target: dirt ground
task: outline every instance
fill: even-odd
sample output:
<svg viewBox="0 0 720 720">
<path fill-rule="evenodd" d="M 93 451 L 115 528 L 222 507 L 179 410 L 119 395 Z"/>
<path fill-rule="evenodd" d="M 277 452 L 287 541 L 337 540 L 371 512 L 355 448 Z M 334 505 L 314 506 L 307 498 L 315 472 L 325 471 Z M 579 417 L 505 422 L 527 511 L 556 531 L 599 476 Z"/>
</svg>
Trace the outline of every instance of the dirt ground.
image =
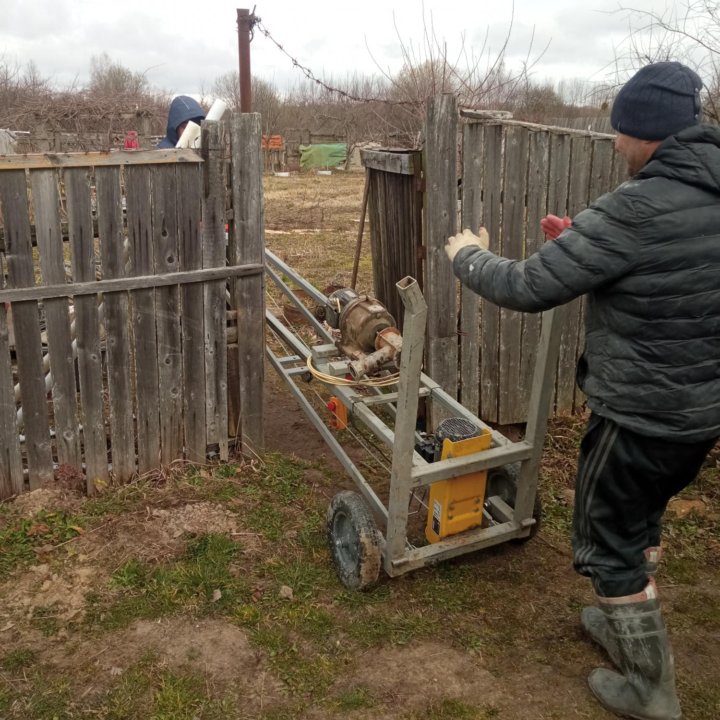
<svg viewBox="0 0 720 720">
<path fill-rule="evenodd" d="M 0 719 L 131 718 L 158 720 L 346 718 L 353 720 L 529 720 L 602 719 L 612 717 L 595 702 L 585 684 L 591 668 L 609 663 L 583 636 L 578 621 L 581 607 L 593 600 L 588 582 L 572 573 L 569 536 L 574 464 L 584 418 L 560 418 L 551 423 L 541 475 L 544 522 L 536 538 L 524 544 L 507 544 L 393 579 L 384 578 L 370 593 L 345 591 L 335 576 L 326 544 L 325 510 L 335 491 L 352 486 L 318 433 L 273 370 L 266 367 L 265 456 L 252 463 L 239 461 L 213 467 L 179 466 L 90 500 L 65 487 L 48 487 L 0 506 Z M 709 459 L 699 482 L 672 505 L 666 530 L 667 556 L 658 580 L 675 651 L 680 695 L 688 720 L 716 720 L 720 715 L 717 667 L 720 663 L 720 453 Z M 267 178 L 266 209 L 269 247 L 319 287 L 348 283 L 362 193 L 362 176 Z M 361 447 L 352 447 L 352 458 L 371 474 L 379 471 Z M 369 255 L 363 252 L 359 285 L 371 283 Z M 282 313 L 282 301 L 272 293 L 267 305 Z"/>
</svg>

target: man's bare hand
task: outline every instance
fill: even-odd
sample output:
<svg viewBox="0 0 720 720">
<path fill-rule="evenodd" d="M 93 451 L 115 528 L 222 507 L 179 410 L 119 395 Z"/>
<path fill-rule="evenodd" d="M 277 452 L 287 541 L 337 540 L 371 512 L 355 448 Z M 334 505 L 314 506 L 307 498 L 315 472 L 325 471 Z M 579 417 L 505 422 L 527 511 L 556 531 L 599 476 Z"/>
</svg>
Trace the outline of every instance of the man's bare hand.
<svg viewBox="0 0 720 720">
<path fill-rule="evenodd" d="M 541 227 L 547 239 L 555 239 L 567 228 L 571 226 L 572 222 L 571 218 L 567 216 L 561 218 L 551 214 L 549 214 L 540 221 Z"/>
<path fill-rule="evenodd" d="M 489 250 L 489 236 L 487 231 L 483 226 L 479 230 L 479 235 L 476 235 L 468 229 L 463 230 L 463 232 L 449 238 L 445 247 L 446 252 L 451 262 L 453 261 L 456 254 L 461 248 L 469 246 L 477 246 L 485 250 Z"/>
</svg>

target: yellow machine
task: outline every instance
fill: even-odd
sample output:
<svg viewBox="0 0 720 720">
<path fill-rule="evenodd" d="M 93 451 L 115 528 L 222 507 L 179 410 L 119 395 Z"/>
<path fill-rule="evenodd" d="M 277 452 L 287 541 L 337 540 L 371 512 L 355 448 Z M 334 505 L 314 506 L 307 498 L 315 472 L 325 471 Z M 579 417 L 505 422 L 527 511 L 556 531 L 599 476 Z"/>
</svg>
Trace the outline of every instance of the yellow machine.
<svg viewBox="0 0 720 720">
<path fill-rule="evenodd" d="M 428 541 L 434 543 L 446 537 L 477 527 L 482 524 L 487 477 L 487 471 L 481 471 L 434 483 L 430 488 L 428 507 L 428 516 L 425 534 Z M 472 427 L 473 436 L 460 439 L 452 439 L 448 437 L 439 437 L 441 447 L 439 461 L 469 455 L 490 448 L 492 436 L 490 430 Z M 451 420 L 457 424 L 459 417 Z"/>
</svg>

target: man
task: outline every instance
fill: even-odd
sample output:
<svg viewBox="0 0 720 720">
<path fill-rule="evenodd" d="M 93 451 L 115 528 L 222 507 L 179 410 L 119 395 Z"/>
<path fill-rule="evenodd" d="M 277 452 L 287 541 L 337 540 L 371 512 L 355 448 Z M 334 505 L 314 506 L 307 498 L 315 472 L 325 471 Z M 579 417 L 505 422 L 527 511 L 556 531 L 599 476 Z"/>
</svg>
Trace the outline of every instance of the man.
<svg viewBox="0 0 720 720">
<path fill-rule="evenodd" d="M 157 145 L 155 149 L 175 148 L 178 141 L 188 122 L 192 121 L 199 124 L 205 119 L 205 112 L 198 102 L 188 96 L 176 96 L 169 107 L 166 135 Z"/>
<path fill-rule="evenodd" d="M 692 70 L 674 61 L 646 65 L 619 91 L 610 117 L 617 134 L 616 149 L 627 161 L 632 179 L 597 200 L 569 222 L 549 215 L 542 227 L 556 238 L 524 261 L 505 260 L 489 252 L 487 231 L 476 237 L 468 230 L 449 239 L 446 249 L 455 273 L 466 286 L 500 306 L 527 312 L 543 311 L 586 293 L 585 348 L 577 367 L 577 379 L 592 412 L 579 453 L 573 528 L 574 565 L 578 572 L 592 579 L 599 606 L 583 610 L 582 625 L 608 652 L 621 673 L 596 668 L 588 678 L 592 691 L 605 707 L 622 716 L 655 720 L 676 720 L 682 716 L 675 688 L 673 660 L 652 574 L 659 556 L 661 518 L 670 498 L 694 480 L 707 454 L 720 435 L 720 129 L 699 124 L 701 80 Z"/>
</svg>

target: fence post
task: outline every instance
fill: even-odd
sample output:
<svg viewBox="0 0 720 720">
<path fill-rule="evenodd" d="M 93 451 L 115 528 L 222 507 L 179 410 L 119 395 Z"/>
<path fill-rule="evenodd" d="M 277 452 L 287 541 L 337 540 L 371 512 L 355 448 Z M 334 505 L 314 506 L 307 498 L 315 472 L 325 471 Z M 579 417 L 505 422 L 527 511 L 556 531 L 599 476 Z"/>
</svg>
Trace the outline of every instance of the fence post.
<svg viewBox="0 0 720 720">
<path fill-rule="evenodd" d="M 24 488 L 24 482 L 14 392 L 13 374 L 10 355 L 8 321 L 8 313 L 9 306 L 4 303 L 0 303 L 0 447 L 0 500 L 4 500 L 14 494 L 19 494 Z M 0 272 L 0 289 L 5 287 L 4 272 Z"/>
<path fill-rule="evenodd" d="M 231 264 L 264 263 L 264 213 L 262 180 L 263 168 L 261 149 L 261 117 L 258 113 L 238 114 L 232 122 L 232 166 L 233 234 L 229 255 Z M 237 312 L 240 426 L 243 453 L 250 454 L 261 451 L 264 445 L 263 416 L 264 342 L 265 315 L 264 296 L 264 274 L 234 279 L 232 295 L 233 305 Z"/>
<path fill-rule="evenodd" d="M 461 328 L 462 332 L 460 342 L 460 400 L 465 407 L 475 414 L 479 414 L 480 393 L 480 297 L 464 285 L 461 290 Z M 483 221 L 483 201 L 482 197 L 483 175 L 483 153 L 484 127 L 479 124 L 465 124 L 463 128 L 463 172 L 462 195 L 462 227 L 477 232 Z"/>
<path fill-rule="evenodd" d="M 218 444 L 222 461 L 228 460 L 227 381 L 227 333 L 225 281 L 205 283 L 204 288 L 205 320 L 204 324 L 206 367 L 206 419 L 208 444 Z M 203 122 L 202 139 L 203 173 L 204 177 L 202 213 L 203 221 L 203 268 L 224 266 L 226 261 L 226 247 L 224 225 L 224 191 L 223 172 L 224 140 L 223 125 L 216 121 Z"/>
<path fill-rule="evenodd" d="M 441 385 L 446 392 L 454 397 L 457 392 L 457 376 L 458 344 L 456 309 L 456 282 L 451 265 L 444 251 L 446 240 L 457 232 L 457 104 L 454 95 L 446 94 L 429 99 L 427 107 L 426 124 L 425 181 L 425 218 L 426 276 L 424 285 L 428 304 L 428 373 L 433 380 Z"/>
</svg>

